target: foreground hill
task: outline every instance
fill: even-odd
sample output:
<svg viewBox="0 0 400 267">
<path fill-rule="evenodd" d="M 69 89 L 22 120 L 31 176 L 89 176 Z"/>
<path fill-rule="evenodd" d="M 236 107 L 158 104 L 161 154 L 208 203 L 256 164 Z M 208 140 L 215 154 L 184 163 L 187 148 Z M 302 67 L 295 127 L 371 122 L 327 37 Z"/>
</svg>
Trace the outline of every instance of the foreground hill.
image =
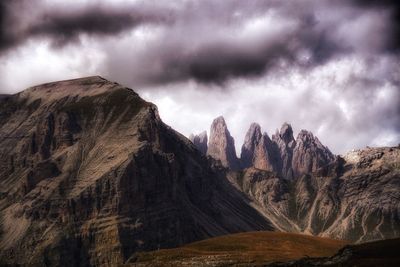
<svg viewBox="0 0 400 267">
<path fill-rule="evenodd" d="M 205 238 L 236 232 L 272 229 L 267 219 L 246 203 L 246 197 L 225 180 L 225 170 L 212 167 L 213 163 L 196 150 L 192 143 L 162 122 L 154 105 L 143 100 L 130 89 L 98 77 L 90 77 L 39 85 L 0 100 L 0 199 L 0 258 L 2 264 L 49 266 L 114 266 L 123 263 L 137 251 L 173 247 Z"/>
<path fill-rule="evenodd" d="M 229 235 L 213 238 L 189 244 L 179 248 L 162 250 L 151 252 L 139 253 L 135 255 L 136 265 L 141 266 L 151 265 L 154 266 L 215 266 L 256 266 L 270 263 L 278 261 L 288 261 L 298 259 L 305 257 L 325 257 L 332 256 L 347 243 L 343 241 L 296 234 L 277 232 L 249 232 Z"/>
</svg>

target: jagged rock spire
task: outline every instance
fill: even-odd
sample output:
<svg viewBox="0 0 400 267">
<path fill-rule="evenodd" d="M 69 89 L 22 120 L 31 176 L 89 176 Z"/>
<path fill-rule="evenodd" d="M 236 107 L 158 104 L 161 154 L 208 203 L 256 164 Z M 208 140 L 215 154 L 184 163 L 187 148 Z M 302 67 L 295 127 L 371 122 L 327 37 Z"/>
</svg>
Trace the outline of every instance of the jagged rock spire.
<svg viewBox="0 0 400 267">
<path fill-rule="evenodd" d="M 233 169 L 237 169 L 240 167 L 238 159 L 237 159 L 233 137 L 231 136 L 224 119 L 222 116 L 214 119 L 210 129 L 210 137 L 207 151 L 207 155 L 209 155 L 214 158 L 220 160 L 223 166 Z"/>
<path fill-rule="evenodd" d="M 207 147 L 208 138 L 207 133 L 208 132 L 204 131 L 197 135 L 190 134 L 189 138 L 192 142 L 202 154 L 206 155 L 208 146 Z"/>
<path fill-rule="evenodd" d="M 260 141 L 256 147 L 254 153 L 253 162 L 253 166 L 256 168 L 264 170 L 273 171 L 277 171 L 277 164 L 276 160 L 274 144 L 266 133 L 264 133 L 261 138 Z"/>
<path fill-rule="evenodd" d="M 327 147 L 322 145 L 318 138 L 314 136 L 311 132 L 305 130 L 301 130 L 298 135 L 296 139 L 296 146 L 293 152 L 292 167 L 294 175 L 297 177 L 305 173 L 311 173 L 335 160 L 335 157 Z"/>
<path fill-rule="evenodd" d="M 252 123 L 246 134 L 241 151 L 240 165 L 236 155 L 234 141 L 227 128 L 225 121 L 223 117 L 218 117 L 213 122 L 210 132 L 210 139 L 207 154 L 221 161 L 223 165 L 232 169 L 253 167 L 264 170 L 273 171 L 283 178 L 290 179 L 297 178 L 304 174 L 313 172 L 329 163 L 334 161 L 334 156 L 327 147 L 323 146 L 319 140 L 310 132 L 302 130 L 295 141 L 292 127 L 289 123 L 284 123 L 279 131 L 270 138 L 266 133 L 262 134 L 260 125 L 256 123 Z M 193 143 L 196 143 L 196 136 L 192 136 Z"/>
<path fill-rule="evenodd" d="M 285 122 L 282 126 L 280 131 L 279 134 L 280 138 L 287 144 L 288 144 L 293 141 L 294 141 L 292 126 L 289 124 Z"/>
<path fill-rule="evenodd" d="M 256 123 L 252 123 L 249 129 L 246 134 L 245 138 L 244 143 L 241 150 L 241 159 L 242 167 L 246 168 L 252 166 L 253 164 L 254 152 L 262 137 L 261 129 L 260 125 Z"/>
<path fill-rule="evenodd" d="M 292 162 L 293 150 L 296 144 L 293 135 L 293 131 L 291 125 L 285 122 L 282 126 L 280 131 L 276 133 L 276 134 L 272 136 L 272 140 L 276 145 L 276 152 L 278 159 L 279 157 L 279 162 L 277 162 L 277 166 L 278 172 L 282 177 L 289 179 L 293 179 Z"/>
</svg>

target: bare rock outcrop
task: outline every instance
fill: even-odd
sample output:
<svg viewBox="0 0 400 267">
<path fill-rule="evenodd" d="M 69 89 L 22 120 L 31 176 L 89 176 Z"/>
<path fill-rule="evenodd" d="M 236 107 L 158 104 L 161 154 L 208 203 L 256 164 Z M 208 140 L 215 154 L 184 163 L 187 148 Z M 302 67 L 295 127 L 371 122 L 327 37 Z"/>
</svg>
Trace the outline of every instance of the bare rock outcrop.
<svg viewBox="0 0 400 267">
<path fill-rule="evenodd" d="M 210 137 L 208 147 L 207 154 L 215 159 L 220 160 L 222 165 L 229 168 L 233 170 L 239 169 L 240 165 L 239 161 L 237 157 L 233 137 L 231 136 L 224 119 L 222 116 L 214 119 L 210 129 Z"/>
<path fill-rule="evenodd" d="M 275 135 L 272 136 L 272 140 L 276 145 L 276 152 L 275 153 L 279 154 L 280 159 L 278 163 L 278 172 L 283 178 L 290 179 L 294 178 L 292 167 L 293 150 L 296 146 L 296 142 L 293 136 L 293 131 L 291 125 L 287 123 L 284 123 L 281 128 L 280 131 L 276 131 Z"/>
<path fill-rule="evenodd" d="M 319 140 L 310 132 L 303 130 L 299 133 L 296 141 L 294 140 L 292 126 L 285 122 L 279 131 L 272 136 L 272 141 L 266 133 L 261 134 L 261 127 L 256 123 L 252 123 L 246 135 L 244 143 L 242 147 L 241 160 L 241 167 L 244 168 L 254 167 L 262 170 L 273 171 L 283 178 L 289 179 L 299 178 L 301 175 L 313 172 L 322 167 L 334 161 L 334 156 L 327 147 L 323 146 Z"/>
<path fill-rule="evenodd" d="M 317 170 L 333 161 L 334 161 L 335 157 L 327 147 L 322 145 L 318 138 L 314 136 L 311 132 L 305 130 L 301 130 L 296 139 L 296 145 L 293 151 L 292 166 L 294 176 L 298 177 L 303 174 L 315 172 Z"/>
<path fill-rule="evenodd" d="M 400 173 L 400 147 L 390 148 L 370 148 L 363 150 L 354 151 L 342 157 L 336 157 L 334 161 L 322 167 L 315 172 L 304 175 L 294 180 L 280 179 L 275 173 L 253 168 L 249 168 L 230 179 L 256 203 L 277 229 L 282 231 L 304 233 L 326 237 L 362 242 L 373 240 L 400 237 L 400 185 L 399 181 Z"/>
<path fill-rule="evenodd" d="M 253 165 L 254 153 L 255 149 L 258 145 L 262 137 L 261 129 L 260 125 L 256 123 L 252 123 L 249 129 L 246 134 L 244 142 L 241 149 L 241 165 L 243 168 L 247 168 Z"/>
<path fill-rule="evenodd" d="M 203 155 L 206 155 L 208 146 L 207 144 L 208 142 L 207 132 L 205 131 L 204 131 L 197 135 L 190 134 L 189 139 Z"/>
</svg>

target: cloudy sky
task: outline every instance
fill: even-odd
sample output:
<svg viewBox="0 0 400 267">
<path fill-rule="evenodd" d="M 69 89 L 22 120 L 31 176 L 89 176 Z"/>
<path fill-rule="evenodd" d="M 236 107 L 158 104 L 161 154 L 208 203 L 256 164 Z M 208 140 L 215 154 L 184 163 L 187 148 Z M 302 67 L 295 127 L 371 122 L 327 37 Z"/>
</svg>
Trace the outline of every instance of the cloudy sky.
<svg viewBox="0 0 400 267">
<path fill-rule="evenodd" d="M 400 8 L 390 0 L 263 0 L 224 0 L 131 1 L 115 0 L 102 1 L 88 0 L 74 1 L 52 0 L 0 0 L 0 93 L 14 93 L 39 83 L 92 75 L 99 75 L 132 88 L 144 98 L 158 105 L 161 117 L 165 122 L 186 135 L 208 129 L 214 117 L 223 115 L 239 149 L 250 122 L 257 121 L 270 136 L 285 122 L 291 123 L 296 133 L 303 129 L 310 130 L 335 153 L 342 153 L 353 148 L 382 145 L 398 145 L 400 141 L 400 37 Z"/>
</svg>

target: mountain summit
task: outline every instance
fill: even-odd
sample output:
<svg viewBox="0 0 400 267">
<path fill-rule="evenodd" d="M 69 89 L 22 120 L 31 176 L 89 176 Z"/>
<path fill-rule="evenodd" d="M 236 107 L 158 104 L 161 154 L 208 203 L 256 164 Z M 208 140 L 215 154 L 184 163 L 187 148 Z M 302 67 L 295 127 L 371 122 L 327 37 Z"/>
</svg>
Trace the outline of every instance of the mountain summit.
<svg viewBox="0 0 400 267">
<path fill-rule="evenodd" d="M 314 172 L 320 168 L 333 162 L 336 158 L 327 147 L 322 145 L 320 141 L 310 132 L 302 129 L 295 140 L 293 136 L 293 130 L 290 124 L 286 123 L 282 125 L 281 130 L 270 138 L 267 133 L 262 133 L 259 123 L 252 123 L 246 134 L 244 142 L 242 146 L 240 159 L 237 159 L 234 144 L 234 140 L 230 133 L 223 117 L 221 116 L 214 120 L 211 126 L 211 134 L 207 152 L 209 156 L 221 161 L 222 165 L 233 170 L 243 169 L 251 167 L 274 172 L 281 177 L 285 179 L 293 179 Z M 198 137 L 191 136 L 190 139 L 200 150 L 205 150 L 204 137 L 201 145 Z"/>
<path fill-rule="evenodd" d="M 239 160 L 237 159 L 233 136 L 231 136 L 227 126 L 223 117 L 221 116 L 213 120 L 210 130 L 210 138 L 208 146 L 207 155 L 208 155 L 216 159 L 220 160 L 223 166 L 228 167 L 235 170 L 239 168 Z"/>
<path fill-rule="evenodd" d="M 156 106 L 143 100 L 132 90 L 98 76 L 39 85 L 0 100 L 0 214 L 1 221 L 0 242 L 0 258 L 4 264 L 68 266 L 82 265 L 103 266 L 114 266 L 134 260 L 134 255 L 137 251 L 171 247 L 210 237 L 236 232 L 273 229 L 266 218 L 259 214 L 225 178 L 224 170 L 216 168 L 184 137 L 160 121 Z"/>
</svg>

